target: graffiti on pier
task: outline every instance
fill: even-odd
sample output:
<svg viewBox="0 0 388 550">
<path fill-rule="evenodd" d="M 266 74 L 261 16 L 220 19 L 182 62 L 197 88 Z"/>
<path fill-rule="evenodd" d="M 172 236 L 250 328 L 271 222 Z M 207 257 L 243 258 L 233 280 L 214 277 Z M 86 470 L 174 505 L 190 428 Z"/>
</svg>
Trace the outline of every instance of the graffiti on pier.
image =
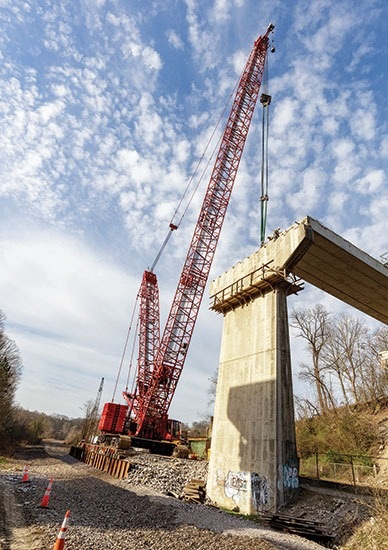
<svg viewBox="0 0 388 550">
<path fill-rule="evenodd" d="M 252 496 L 254 508 L 258 511 L 264 511 L 269 502 L 269 495 L 270 487 L 267 478 L 256 473 L 251 473 L 251 484 Z"/>
<path fill-rule="evenodd" d="M 259 511 L 261 510 L 265 510 L 270 500 L 270 486 L 266 477 L 262 476 L 257 473 L 246 472 L 242 471 L 236 472 L 229 471 L 224 481 L 224 487 L 225 495 L 233 500 L 236 504 L 240 504 L 245 500 L 247 503 L 251 497 L 252 498 L 254 509 Z"/>
<path fill-rule="evenodd" d="M 299 486 L 298 467 L 294 464 L 284 464 L 279 467 L 279 474 L 278 487 L 279 489 L 284 488 L 293 489 L 297 489 Z"/>
<path fill-rule="evenodd" d="M 242 492 L 246 493 L 248 489 L 249 472 L 235 472 L 229 471 L 225 479 L 224 486 L 225 493 L 227 497 L 232 498 L 234 502 L 238 503 L 240 501 Z"/>
</svg>

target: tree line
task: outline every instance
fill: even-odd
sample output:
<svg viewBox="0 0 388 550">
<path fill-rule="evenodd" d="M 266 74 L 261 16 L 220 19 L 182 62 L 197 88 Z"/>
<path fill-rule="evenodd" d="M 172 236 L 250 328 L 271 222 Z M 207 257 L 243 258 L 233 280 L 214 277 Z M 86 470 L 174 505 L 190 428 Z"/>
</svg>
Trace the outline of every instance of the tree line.
<svg viewBox="0 0 388 550">
<path fill-rule="evenodd" d="M 8 337 L 5 331 L 5 315 L 0 309 L 0 420 L 0 448 L 5 450 L 12 441 L 14 436 L 15 420 L 14 400 L 17 387 L 21 377 L 22 369 L 22 362 L 18 348 L 14 341 Z"/>
<path fill-rule="evenodd" d="M 294 309 L 291 315 L 291 326 L 295 328 L 298 336 L 304 339 L 310 360 L 300 364 L 299 378 L 310 385 L 313 391 L 313 398 L 297 398 L 297 409 L 300 415 L 323 414 L 344 406 L 349 408 L 352 404 L 372 402 L 380 398 L 388 396 L 388 369 L 382 366 L 381 352 L 388 350 L 388 327 L 384 326 L 372 331 L 364 321 L 347 313 L 332 316 L 321 303 L 311 308 Z"/>
</svg>

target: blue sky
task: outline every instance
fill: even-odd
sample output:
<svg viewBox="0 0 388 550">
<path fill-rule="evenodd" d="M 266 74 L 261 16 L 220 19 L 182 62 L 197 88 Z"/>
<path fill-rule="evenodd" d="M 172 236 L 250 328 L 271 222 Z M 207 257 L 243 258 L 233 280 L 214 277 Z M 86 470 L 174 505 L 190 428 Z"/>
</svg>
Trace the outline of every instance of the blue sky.
<svg viewBox="0 0 388 550">
<path fill-rule="evenodd" d="M 143 270 L 151 265 L 167 232 L 171 217 L 244 65 L 254 41 L 273 21 L 276 52 L 269 55 L 269 91 L 272 95 L 269 150 L 270 180 L 267 229 L 284 228 L 309 214 L 377 259 L 388 250 L 386 223 L 388 208 L 386 172 L 388 151 L 387 122 L 387 9 L 385 0 L 293 0 L 169 0 L 141 1 L 101 0 L 59 1 L 0 0 L 0 307 L 7 316 L 7 331 L 19 346 L 24 362 L 23 376 L 16 401 L 28 409 L 79 416 L 86 401 L 95 398 L 101 377 L 105 377 L 103 401 L 111 400 L 126 333 Z M 212 278 L 258 248 L 260 240 L 260 155 L 261 111 L 257 106 L 212 270 Z M 207 310 L 208 300 L 205 296 L 187 361 L 171 409 L 171 416 L 190 422 L 207 412 L 208 379 L 217 369 L 222 319 Z M 158 266 L 163 327 L 207 182 L 206 178 Z M 300 307 L 320 302 L 335 313 L 345 306 L 312 288 L 308 288 L 289 304 Z M 302 353 L 300 343 L 295 342 L 294 373 Z M 120 381 L 117 402 L 126 382 Z"/>
</svg>

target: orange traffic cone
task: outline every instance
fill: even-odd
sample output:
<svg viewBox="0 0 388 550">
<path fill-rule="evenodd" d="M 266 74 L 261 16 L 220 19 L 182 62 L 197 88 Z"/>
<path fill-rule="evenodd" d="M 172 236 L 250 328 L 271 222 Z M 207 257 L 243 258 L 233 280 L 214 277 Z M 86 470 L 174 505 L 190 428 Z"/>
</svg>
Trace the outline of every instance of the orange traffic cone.
<svg viewBox="0 0 388 550">
<path fill-rule="evenodd" d="M 56 541 L 54 545 L 53 550 L 61 550 L 64 548 L 66 535 L 67 528 L 68 518 L 70 514 L 70 510 L 67 510 L 67 511 L 60 530 Z"/>
<path fill-rule="evenodd" d="M 23 475 L 21 482 L 24 483 L 28 482 L 29 481 L 28 470 L 28 465 L 26 464 L 24 468 Z"/>
<path fill-rule="evenodd" d="M 53 485 L 53 479 L 50 480 L 50 481 L 40 504 L 39 507 L 43 508 L 47 508 L 48 506 L 49 501 L 51 493 L 52 483 Z"/>
</svg>

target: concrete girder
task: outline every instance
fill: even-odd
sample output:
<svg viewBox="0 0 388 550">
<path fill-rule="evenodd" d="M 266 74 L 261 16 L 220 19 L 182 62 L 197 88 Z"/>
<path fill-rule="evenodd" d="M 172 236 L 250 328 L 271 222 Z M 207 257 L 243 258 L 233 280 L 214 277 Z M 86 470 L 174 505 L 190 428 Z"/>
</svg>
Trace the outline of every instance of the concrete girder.
<svg viewBox="0 0 388 550">
<path fill-rule="evenodd" d="M 247 289 L 254 284 L 248 280 L 250 273 L 255 273 L 256 283 L 261 279 L 263 286 L 265 280 L 277 280 L 275 274 L 284 274 L 280 276 L 294 276 L 308 282 L 348 304 L 382 322 L 388 325 L 388 268 L 349 242 L 325 227 L 316 220 L 308 216 L 281 233 L 276 232 L 276 236 L 263 245 L 260 249 L 234 266 L 215 280 L 211 286 L 211 309 L 222 311 L 220 304 L 224 302 L 221 294 L 241 280 Z"/>
</svg>

